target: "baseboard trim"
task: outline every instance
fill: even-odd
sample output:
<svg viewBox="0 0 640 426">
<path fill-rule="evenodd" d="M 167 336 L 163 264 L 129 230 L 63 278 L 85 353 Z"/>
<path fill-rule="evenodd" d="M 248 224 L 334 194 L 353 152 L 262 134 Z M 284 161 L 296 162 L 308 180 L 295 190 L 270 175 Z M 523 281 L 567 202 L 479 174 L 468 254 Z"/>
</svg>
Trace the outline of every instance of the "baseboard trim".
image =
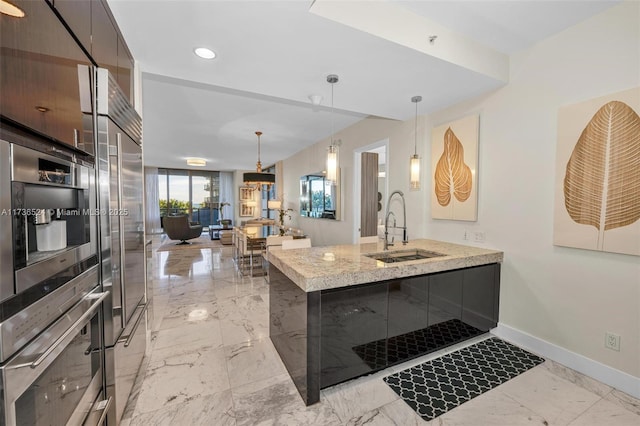
<svg viewBox="0 0 640 426">
<path fill-rule="evenodd" d="M 497 327 L 491 330 L 491 333 L 503 339 L 546 358 L 550 359 L 617 389 L 622 391 L 636 398 L 640 398 L 640 378 L 636 377 L 583 356 L 529 334 L 506 325 L 500 322 Z"/>
</svg>

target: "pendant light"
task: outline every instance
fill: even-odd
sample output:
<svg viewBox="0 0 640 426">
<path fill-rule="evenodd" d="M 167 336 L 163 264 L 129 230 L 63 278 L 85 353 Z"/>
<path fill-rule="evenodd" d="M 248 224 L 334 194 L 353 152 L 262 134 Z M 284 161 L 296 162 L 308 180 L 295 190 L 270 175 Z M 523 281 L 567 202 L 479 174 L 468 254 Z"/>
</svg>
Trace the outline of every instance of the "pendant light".
<svg viewBox="0 0 640 426">
<path fill-rule="evenodd" d="M 268 185 L 269 187 L 275 183 L 275 175 L 270 173 L 263 173 L 260 158 L 260 138 L 263 132 L 259 131 L 254 132 L 256 133 L 258 140 L 258 160 L 256 164 L 256 172 L 248 172 L 243 174 L 243 180 L 246 185 L 254 188 L 255 189 L 261 189 L 262 185 Z"/>
<path fill-rule="evenodd" d="M 420 159 L 417 153 L 417 131 L 418 109 L 418 103 L 422 100 L 422 96 L 415 96 L 410 99 L 415 105 L 415 119 L 414 142 L 414 154 L 410 158 L 410 190 L 420 190 Z"/>
<path fill-rule="evenodd" d="M 334 74 L 327 75 L 327 82 L 331 84 L 331 142 L 329 148 L 328 148 L 326 172 L 326 181 L 333 183 L 337 183 L 338 167 L 338 146 L 334 139 L 334 84 L 339 81 L 339 77 Z"/>
<path fill-rule="evenodd" d="M 22 18 L 25 16 L 25 12 L 22 9 L 6 0 L 0 0 L 0 13 L 13 17 Z"/>
</svg>

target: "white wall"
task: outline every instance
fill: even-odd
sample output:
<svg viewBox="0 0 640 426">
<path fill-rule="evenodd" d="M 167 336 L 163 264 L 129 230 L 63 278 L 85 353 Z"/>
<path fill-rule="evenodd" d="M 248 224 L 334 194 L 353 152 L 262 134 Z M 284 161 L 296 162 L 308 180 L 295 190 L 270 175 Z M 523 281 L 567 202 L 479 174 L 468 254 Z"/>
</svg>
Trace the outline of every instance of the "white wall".
<svg viewBox="0 0 640 426">
<path fill-rule="evenodd" d="M 386 138 L 390 140 L 388 168 L 389 190 L 402 189 L 407 197 L 408 228 L 410 235 L 495 248 L 505 251 L 501 284 L 500 323 L 533 337 L 632 376 L 637 384 L 640 376 L 640 257 L 560 247 L 552 245 L 555 160 L 558 107 L 640 86 L 640 3 L 631 1 L 621 4 L 511 57 L 511 77 L 508 85 L 488 95 L 421 118 L 419 122 L 419 153 L 423 160 L 422 189 L 417 193 L 408 191 L 408 162 L 413 149 L 412 119 L 404 123 L 378 119 L 367 119 L 337 134 L 343 142 L 340 152 L 343 195 L 342 222 L 298 218 L 299 225 L 313 238 L 313 246 L 351 242 L 354 225 L 352 215 L 353 149 Z M 429 154 L 431 127 L 473 113 L 480 113 L 478 222 L 461 222 L 430 219 L 429 195 L 431 170 Z M 298 180 L 301 175 L 323 169 L 328 139 L 284 161 L 285 200 L 297 208 Z M 605 330 L 621 335 L 621 352 L 615 352 L 604 347 Z M 484 231 L 487 239 L 484 244 L 462 241 L 465 229 Z"/>
<path fill-rule="evenodd" d="M 480 112 L 479 209 L 477 222 L 471 224 L 449 221 L 430 221 L 427 228 L 431 237 L 460 243 L 465 229 L 486 231 L 486 246 L 504 250 L 500 313 L 500 322 L 519 330 L 632 375 L 640 378 L 640 257 L 558 247 L 552 245 L 557 117 L 559 107 L 631 88 L 640 86 L 640 3 L 628 2 L 552 37 L 511 58 L 511 78 L 507 86 L 484 98 L 440 112 L 429 117 L 433 126 L 471 113 Z M 605 330 L 622 336 L 622 350 L 616 353 L 604 347 Z"/>
<path fill-rule="evenodd" d="M 341 178 L 341 198 L 340 221 L 299 217 L 299 178 L 307 174 L 325 170 L 326 155 L 329 144 L 329 138 L 285 160 L 283 164 L 285 206 L 293 208 L 297 213 L 293 219 L 294 226 L 302 228 L 311 239 L 314 246 L 353 243 L 354 228 L 359 226 L 359 220 L 353 221 L 353 202 L 360 202 L 353 197 L 354 149 L 389 138 L 390 149 L 387 158 L 387 175 L 389 179 L 389 191 L 399 189 L 404 192 L 407 206 L 407 218 L 409 237 L 416 238 L 423 235 L 424 212 L 422 206 L 425 205 L 426 191 L 409 191 L 409 157 L 413 154 L 414 128 L 413 119 L 406 122 L 377 118 L 368 118 L 346 129 L 336 133 L 335 139 L 341 139 L 342 143 L 339 149 L 339 159 Z M 424 137 L 424 118 L 420 117 L 417 132 Z M 408 109 L 413 106 L 407 99 Z M 425 154 L 419 149 L 419 155 Z"/>
</svg>

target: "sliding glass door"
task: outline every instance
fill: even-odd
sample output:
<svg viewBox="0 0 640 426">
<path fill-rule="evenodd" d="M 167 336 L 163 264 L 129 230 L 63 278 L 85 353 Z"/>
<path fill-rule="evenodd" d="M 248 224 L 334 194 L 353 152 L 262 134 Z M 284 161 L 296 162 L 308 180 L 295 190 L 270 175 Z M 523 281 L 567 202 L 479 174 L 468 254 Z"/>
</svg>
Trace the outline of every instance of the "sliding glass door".
<svg viewBox="0 0 640 426">
<path fill-rule="evenodd" d="M 159 205 L 161 218 L 170 215 L 188 215 L 191 221 L 197 221 L 206 227 L 218 224 L 219 214 L 219 172 L 190 170 L 168 169 L 158 169 Z"/>
</svg>

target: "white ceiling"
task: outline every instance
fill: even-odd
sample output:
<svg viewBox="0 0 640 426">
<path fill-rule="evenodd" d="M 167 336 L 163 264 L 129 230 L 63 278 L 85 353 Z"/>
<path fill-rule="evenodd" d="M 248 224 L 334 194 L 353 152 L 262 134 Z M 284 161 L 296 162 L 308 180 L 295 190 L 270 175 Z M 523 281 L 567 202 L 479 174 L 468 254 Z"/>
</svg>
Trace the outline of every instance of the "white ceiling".
<svg viewBox="0 0 640 426">
<path fill-rule="evenodd" d="M 332 125 L 337 132 L 369 115 L 404 120 L 414 117 L 415 105 L 409 99 L 416 94 L 424 97 L 418 108 L 421 115 L 495 89 L 506 83 L 508 72 L 508 56 L 616 4 L 618 0 L 506 1 L 415 1 L 362 2 L 321 0 L 271 1 L 157 0 L 108 0 L 113 13 L 142 74 L 145 164 L 186 169 L 185 157 L 205 157 L 208 170 L 254 169 L 257 158 L 256 130 L 262 131 L 261 160 L 267 166 L 331 135 Z M 193 49 L 199 45 L 213 49 L 219 57 L 208 62 L 193 55 Z M 328 74 L 339 74 L 340 80 L 334 87 L 334 115 L 330 114 L 331 86 L 325 79 Z M 324 96 L 320 106 L 312 106 L 308 97 L 315 94 Z M 430 34 L 439 36 L 432 45 L 427 41 Z"/>
</svg>

